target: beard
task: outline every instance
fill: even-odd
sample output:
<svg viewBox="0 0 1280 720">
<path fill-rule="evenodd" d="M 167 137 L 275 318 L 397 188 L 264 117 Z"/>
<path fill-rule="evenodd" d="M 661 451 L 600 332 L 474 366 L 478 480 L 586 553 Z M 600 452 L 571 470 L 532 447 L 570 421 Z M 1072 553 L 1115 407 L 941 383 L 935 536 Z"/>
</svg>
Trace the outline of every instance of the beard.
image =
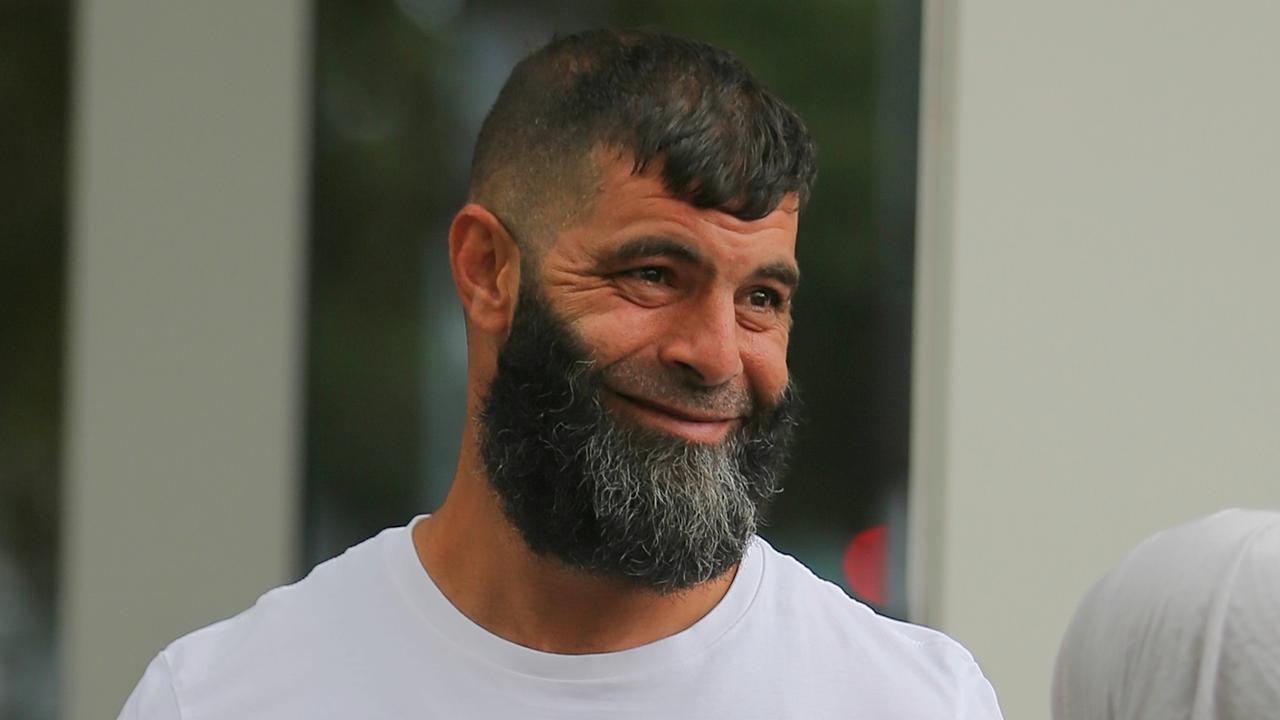
<svg viewBox="0 0 1280 720">
<path fill-rule="evenodd" d="M 740 561 L 780 484 L 796 422 L 797 400 L 793 385 L 765 404 L 742 389 L 706 388 L 688 381 L 687 369 L 637 365 L 634 360 L 599 369 L 567 323 L 556 317 L 539 293 L 522 288 L 510 333 L 497 358 L 497 369 L 480 416 L 480 452 L 485 472 L 507 518 L 533 553 L 555 559 L 575 569 L 667 595 L 721 576 Z M 746 416 L 719 444 L 694 443 L 614 417 L 600 399 L 605 386 L 676 406 Z"/>
</svg>

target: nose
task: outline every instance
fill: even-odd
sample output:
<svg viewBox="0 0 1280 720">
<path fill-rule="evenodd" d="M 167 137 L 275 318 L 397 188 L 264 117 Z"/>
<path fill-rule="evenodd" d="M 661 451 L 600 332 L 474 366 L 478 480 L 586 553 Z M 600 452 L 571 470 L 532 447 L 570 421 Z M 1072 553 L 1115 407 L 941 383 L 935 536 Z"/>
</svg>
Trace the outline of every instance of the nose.
<svg viewBox="0 0 1280 720">
<path fill-rule="evenodd" d="M 678 311 L 659 351 L 659 359 L 667 365 L 680 368 L 692 382 L 705 387 L 714 387 L 722 385 L 737 377 L 744 370 L 738 335 L 739 330 L 733 297 L 707 297 L 701 298 Z"/>
</svg>

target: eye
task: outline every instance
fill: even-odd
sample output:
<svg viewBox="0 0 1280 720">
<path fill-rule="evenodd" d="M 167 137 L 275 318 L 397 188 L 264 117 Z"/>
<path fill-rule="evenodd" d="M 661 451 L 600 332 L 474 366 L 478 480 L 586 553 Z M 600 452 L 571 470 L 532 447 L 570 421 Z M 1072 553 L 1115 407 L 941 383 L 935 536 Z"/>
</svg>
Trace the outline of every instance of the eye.
<svg viewBox="0 0 1280 720">
<path fill-rule="evenodd" d="M 646 307 L 657 307 L 675 301 L 684 294 L 684 280 L 676 269 L 662 265 L 645 265 L 617 271 L 610 276 L 611 281 L 621 295 L 633 302 Z"/>
<path fill-rule="evenodd" d="M 746 297 L 747 303 L 754 308 L 761 309 L 779 309 L 784 303 L 783 299 L 779 293 L 771 288 L 758 287 L 749 291 Z"/>
<path fill-rule="evenodd" d="M 670 271 L 666 268 L 655 266 L 647 266 L 628 271 L 626 274 L 635 279 L 645 283 L 654 285 L 667 284 L 670 279 Z"/>
</svg>

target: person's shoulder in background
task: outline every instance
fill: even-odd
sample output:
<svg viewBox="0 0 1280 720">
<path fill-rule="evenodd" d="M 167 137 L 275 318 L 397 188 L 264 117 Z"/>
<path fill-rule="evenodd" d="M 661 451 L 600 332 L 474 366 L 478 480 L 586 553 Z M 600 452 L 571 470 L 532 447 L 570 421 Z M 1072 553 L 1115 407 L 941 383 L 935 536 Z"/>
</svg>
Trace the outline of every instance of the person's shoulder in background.
<svg viewBox="0 0 1280 720">
<path fill-rule="evenodd" d="M 1054 720 L 1158 719 L 1173 717 L 1252 719 L 1275 718 L 1280 710 L 1280 548 L 1280 511 L 1228 509 L 1156 533 L 1144 539 L 1085 593 L 1065 633 L 1054 670 L 1051 703 Z"/>
</svg>

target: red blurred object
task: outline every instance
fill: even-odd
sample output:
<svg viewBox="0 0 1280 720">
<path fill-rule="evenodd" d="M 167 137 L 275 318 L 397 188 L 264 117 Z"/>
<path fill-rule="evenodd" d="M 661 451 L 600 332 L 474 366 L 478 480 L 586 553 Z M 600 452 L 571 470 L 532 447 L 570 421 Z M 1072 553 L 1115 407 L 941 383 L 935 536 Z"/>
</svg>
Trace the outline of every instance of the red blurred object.
<svg viewBox="0 0 1280 720">
<path fill-rule="evenodd" d="M 886 575 L 887 557 L 886 526 L 878 525 L 859 532 L 852 538 L 845 550 L 843 557 L 843 571 L 849 587 L 858 597 L 874 605 L 883 605 L 886 600 Z"/>
</svg>

